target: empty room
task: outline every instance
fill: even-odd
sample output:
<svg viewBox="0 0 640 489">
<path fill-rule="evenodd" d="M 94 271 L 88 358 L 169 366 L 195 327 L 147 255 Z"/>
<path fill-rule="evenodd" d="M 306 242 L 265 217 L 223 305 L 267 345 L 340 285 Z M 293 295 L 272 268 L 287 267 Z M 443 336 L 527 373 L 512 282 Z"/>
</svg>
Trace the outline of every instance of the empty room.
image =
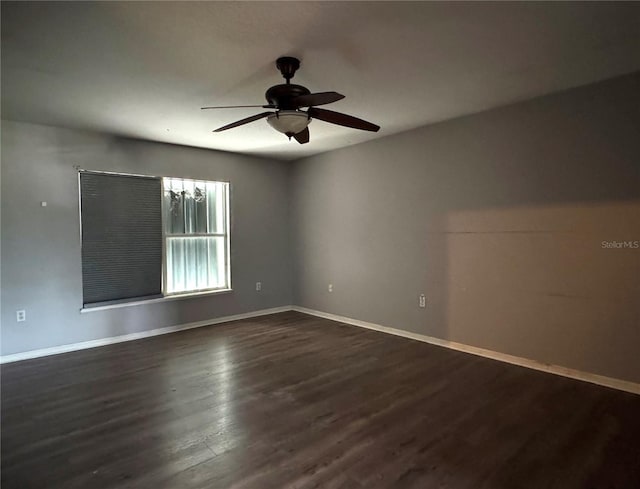
<svg viewBox="0 0 640 489">
<path fill-rule="evenodd" d="M 2 489 L 365 489 L 640 489 L 640 2 L 132 2 L 1 2 L 1 193 L 0 464 Z"/>
</svg>

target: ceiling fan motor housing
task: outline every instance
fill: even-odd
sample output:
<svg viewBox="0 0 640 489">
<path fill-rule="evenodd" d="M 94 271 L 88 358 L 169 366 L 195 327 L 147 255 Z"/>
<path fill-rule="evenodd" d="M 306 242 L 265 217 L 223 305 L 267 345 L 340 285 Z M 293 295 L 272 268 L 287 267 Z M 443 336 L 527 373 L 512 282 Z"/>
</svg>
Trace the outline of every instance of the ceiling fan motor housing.
<svg viewBox="0 0 640 489">
<path fill-rule="evenodd" d="M 306 87 L 294 84 L 280 84 L 271 87 L 266 91 L 265 96 L 268 103 L 276 106 L 280 109 L 287 110 L 293 110 L 298 108 L 297 104 L 293 102 L 295 98 L 302 95 L 307 95 L 311 93 Z"/>
</svg>

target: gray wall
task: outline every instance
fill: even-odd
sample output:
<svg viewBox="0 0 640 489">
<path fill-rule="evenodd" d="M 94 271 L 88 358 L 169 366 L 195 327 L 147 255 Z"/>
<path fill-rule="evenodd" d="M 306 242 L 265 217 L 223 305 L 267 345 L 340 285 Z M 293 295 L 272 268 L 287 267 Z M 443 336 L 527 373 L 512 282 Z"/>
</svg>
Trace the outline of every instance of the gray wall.
<svg viewBox="0 0 640 489">
<path fill-rule="evenodd" d="M 602 249 L 602 241 L 640 240 L 640 73 L 423 128 L 298 161 L 292 176 L 292 201 L 295 303 L 305 307 L 593 373 L 640 382 L 640 249 Z M 427 294 L 427 309 L 418 308 L 418 294 Z M 328 283 L 335 285 L 332 294 L 327 291 Z"/>
<path fill-rule="evenodd" d="M 289 250 L 288 181 L 289 164 L 244 156 L 127 139 L 37 125 L 2 121 L 2 245 L 1 354 L 8 354 L 107 337 L 291 304 L 291 263 Z M 231 181 L 232 253 L 233 293 L 80 314 L 82 300 L 77 171 L 75 164 L 84 169 Z M 17 323 L 15 314 L 17 309 L 26 309 L 27 322 Z M 262 293 L 255 292 L 255 281 L 263 282 Z M 40 201 L 47 201 L 48 207 L 40 207 Z"/>
</svg>

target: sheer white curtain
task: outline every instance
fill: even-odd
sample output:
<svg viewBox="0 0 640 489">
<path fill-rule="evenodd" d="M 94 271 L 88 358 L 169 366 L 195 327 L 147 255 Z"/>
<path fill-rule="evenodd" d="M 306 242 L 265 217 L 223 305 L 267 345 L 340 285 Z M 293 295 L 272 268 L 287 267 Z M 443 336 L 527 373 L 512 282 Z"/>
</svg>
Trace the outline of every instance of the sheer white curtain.
<svg viewBox="0 0 640 489">
<path fill-rule="evenodd" d="M 166 252 L 166 278 L 165 293 L 170 294 L 215 289 L 229 288 L 228 272 L 227 227 L 228 183 L 164 178 L 164 200 Z"/>
</svg>

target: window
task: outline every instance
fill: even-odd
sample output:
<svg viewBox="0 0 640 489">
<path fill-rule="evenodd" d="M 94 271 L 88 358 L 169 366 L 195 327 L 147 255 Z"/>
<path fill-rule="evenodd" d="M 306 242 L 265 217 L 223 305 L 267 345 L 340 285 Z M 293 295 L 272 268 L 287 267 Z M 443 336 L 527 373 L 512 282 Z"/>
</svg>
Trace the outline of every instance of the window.
<svg viewBox="0 0 640 489">
<path fill-rule="evenodd" d="M 165 294 L 172 294 L 215 289 L 228 288 L 228 263 L 227 202 L 228 184 L 220 182 L 209 182 L 170 178 L 164 178 L 165 249 L 166 253 L 165 280 Z"/>
<path fill-rule="evenodd" d="M 130 301 L 230 289 L 228 214 L 229 202 L 229 183 L 115 174 L 81 171 L 80 177 L 83 296 L 83 303 L 86 308 Z"/>
</svg>

